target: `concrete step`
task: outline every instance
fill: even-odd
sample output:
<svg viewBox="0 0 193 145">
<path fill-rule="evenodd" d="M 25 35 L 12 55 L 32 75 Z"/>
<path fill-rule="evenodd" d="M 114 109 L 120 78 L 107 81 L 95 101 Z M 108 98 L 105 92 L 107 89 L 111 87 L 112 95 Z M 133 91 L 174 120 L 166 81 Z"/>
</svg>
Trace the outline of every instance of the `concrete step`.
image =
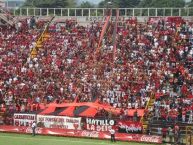
<svg viewBox="0 0 193 145">
<path fill-rule="evenodd" d="M 35 58 L 33 57 L 37 55 L 37 50 L 35 49 L 34 48 L 31 52 L 31 54 L 30 54 L 32 58 Z"/>
<path fill-rule="evenodd" d="M 146 130 L 148 126 L 149 125 L 143 125 L 143 129 Z"/>
<path fill-rule="evenodd" d="M 0 112 L 0 116 L 3 116 L 4 114 L 4 112 Z"/>
<path fill-rule="evenodd" d="M 40 45 L 40 44 L 36 46 L 36 47 L 40 49 L 44 46 L 42 45 Z"/>
<path fill-rule="evenodd" d="M 43 38 L 50 38 L 50 35 L 49 34 L 45 34 L 44 33 Z"/>
<path fill-rule="evenodd" d="M 42 43 L 42 41 L 37 41 L 36 43 L 37 45 L 41 45 Z"/>
<path fill-rule="evenodd" d="M 30 57 L 32 58 L 36 58 L 37 55 L 31 55 Z"/>
<path fill-rule="evenodd" d="M 149 123 L 146 119 L 145 121 L 144 119 L 143 124 L 148 125 Z"/>
<path fill-rule="evenodd" d="M 46 37 L 44 37 L 42 38 L 43 42 L 47 41 L 49 39 Z"/>
<path fill-rule="evenodd" d="M 156 102 L 154 101 L 150 101 L 149 104 L 154 104 Z"/>
<path fill-rule="evenodd" d="M 151 99 L 150 102 L 155 102 L 155 99 Z"/>
<path fill-rule="evenodd" d="M 154 105 L 154 102 L 149 102 L 149 105 Z"/>
<path fill-rule="evenodd" d="M 148 106 L 154 106 L 154 102 L 150 102 Z"/>
</svg>

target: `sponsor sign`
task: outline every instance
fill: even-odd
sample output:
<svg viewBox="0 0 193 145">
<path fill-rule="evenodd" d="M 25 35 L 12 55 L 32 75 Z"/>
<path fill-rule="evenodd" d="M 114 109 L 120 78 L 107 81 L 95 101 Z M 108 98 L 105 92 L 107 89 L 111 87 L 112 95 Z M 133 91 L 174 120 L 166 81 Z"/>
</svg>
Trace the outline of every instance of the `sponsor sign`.
<svg viewBox="0 0 193 145">
<path fill-rule="evenodd" d="M 81 120 L 80 116 L 79 118 L 68 117 L 64 116 L 55 116 L 41 115 L 37 115 L 37 122 L 38 126 L 44 127 L 47 128 L 55 128 L 70 129 L 80 130 L 81 128 Z"/>
<path fill-rule="evenodd" d="M 86 20 L 83 21 L 92 21 L 90 22 L 99 21 L 103 21 L 104 22 L 105 21 L 104 17 L 98 16 L 91 16 L 89 17 L 90 16 L 83 18 L 77 18 L 80 20 L 82 19 L 82 22 L 84 18 Z M 118 19 L 118 21 L 130 20 L 134 18 L 129 16 L 124 17 L 126 16 L 120 16 Z M 111 16 L 110 20 L 111 18 L 111 21 L 115 21 L 116 19 L 116 17 L 115 16 Z"/>
<path fill-rule="evenodd" d="M 14 116 L 14 125 L 17 126 L 31 126 L 34 121 L 36 121 L 36 114 L 27 114 L 15 113 Z"/>
<path fill-rule="evenodd" d="M 115 121 L 114 120 L 104 119 L 100 119 L 86 118 L 86 128 L 87 130 L 98 131 L 108 131 L 115 125 Z"/>
<path fill-rule="evenodd" d="M 118 129 L 119 132 L 122 133 L 141 133 L 143 129 L 142 123 L 138 122 L 123 121 L 118 121 L 117 125 Z"/>
<path fill-rule="evenodd" d="M 73 130 L 50 128 L 37 128 L 37 130 L 36 130 L 38 134 L 47 135 L 51 135 L 66 136 L 81 137 L 85 137 L 103 139 L 110 139 L 110 133 L 108 132 L 89 131 L 87 130 Z M 138 134 L 117 133 L 116 133 L 115 136 L 116 140 L 125 141 L 139 142 L 154 143 L 161 144 L 162 142 L 162 137 L 160 136 L 154 136 Z M 0 128 L 0 132 L 7 132 L 24 133 L 32 133 L 32 131 L 30 127 L 28 127 L 22 126 L 24 127 L 16 126 L 7 126 L 1 125 Z"/>
</svg>

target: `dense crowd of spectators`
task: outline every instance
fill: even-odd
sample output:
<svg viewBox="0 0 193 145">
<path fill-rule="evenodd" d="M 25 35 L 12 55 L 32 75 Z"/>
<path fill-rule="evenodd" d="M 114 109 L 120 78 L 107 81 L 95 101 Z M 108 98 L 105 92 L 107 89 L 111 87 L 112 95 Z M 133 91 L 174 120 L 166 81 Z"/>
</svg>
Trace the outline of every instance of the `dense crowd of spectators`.
<svg viewBox="0 0 193 145">
<path fill-rule="evenodd" d="M 157 120 L 160 119 L 166 121 L 173 122 L 180 121 L 185 122 L 192 123 L 192 113 L 193 107 L 192 103 L 193 97 L 193 87 L 192 83 L 193 79 L 193 62 L 192 33 L 193 29 L 192 25 L 187 22 L 182 23 L 181 25 L 173 23 L 168 25 L 168 23 L 159 21 L 156 27 L 155 32 L 155 36 L 157 30 L 160 37 L 153 37 L 154 45 L 158 45 L 158 53 L 157 62 L 153 65 L 158 65 L 156 69 L 157 70 L 157 74 L 161 73 L 161 80 L 159 76 L 155 84 L 155 98 L 156 100 L 154 104 L 154 108 L 152 108 L 151 112 L 152 117 Z"/>
<path fill-rule="evenodd" d="M 82 26 L 75 22 L 68 20 L 64 23 L 52 23 L 49 28 L 49 33 L 50 37 L 44 42 L 42 47 L 35 58 L 30 58 L 30 52 L 36 44 L 36 40 L 42 31 L 29 21 L 23 22 L 19 22 L 16 29 L 1 29 L 0 46 L 0 101 L 1 107 L 6 106 L 7 110 L 24 112 L 40 108 L 39 104 L 33 107 L 33 104 L 49 103 L 55 101 L 58 103 L 78 101 L 76 102 L 90 102 L 98 99 L 100 103 L 106 103 L 116 108 L 133 109 L 144 109 L 153 92 L 156 98 L 154 107 L 147 111 L 156 119 L 164 119 L 168 121 L 174 121 L 180 119 L 184 122 L 192 123 L 192 110 L 193 88 L 192 84 L 193 80 L 193 51 L 191 39 L 193 27 L 190 23 L 175 19 L 170 21 L 160 20 L 149 21 L 146 23 L 138 23 L 135 21 L 120 22 L 117 31 L 117 37 L 113 34 L 114 28 L 114 23 L 110 23 L 106 33 L 99 48 L 98 44 L 101 31 L 101 23 L 95 22 L 87 26 Z M 113 46 L 116 39 L 117 43 L 116 52 Z M 95 53 L 97 48 L 100 49 L 99 53 Z"/>
</svg>

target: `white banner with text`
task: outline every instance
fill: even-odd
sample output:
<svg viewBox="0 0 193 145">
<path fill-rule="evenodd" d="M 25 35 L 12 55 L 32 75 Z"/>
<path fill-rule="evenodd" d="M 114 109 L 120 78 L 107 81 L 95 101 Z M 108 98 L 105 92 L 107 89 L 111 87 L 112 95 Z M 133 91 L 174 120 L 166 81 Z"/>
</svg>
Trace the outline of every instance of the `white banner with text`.
<svg viewBox="0 0 193 145">
<path fill-rule="evenodd" d="M 14 113 L 14 125 L 17 126 L 31 126 L 34 121 L 36 121 L 36 114 L 26 114 L 18 113 Z"/>
<path fill-rule="evenodd" d="M 81 128 L 81 117 L 76 118 L 72 117 L 61 116 L 57 116 L 41 115 L 37 115 L 37 122 L 38 126 L 49 128 L 56 128 L 67 129 L 71 129 L 80 130 Z"/>
</svg>

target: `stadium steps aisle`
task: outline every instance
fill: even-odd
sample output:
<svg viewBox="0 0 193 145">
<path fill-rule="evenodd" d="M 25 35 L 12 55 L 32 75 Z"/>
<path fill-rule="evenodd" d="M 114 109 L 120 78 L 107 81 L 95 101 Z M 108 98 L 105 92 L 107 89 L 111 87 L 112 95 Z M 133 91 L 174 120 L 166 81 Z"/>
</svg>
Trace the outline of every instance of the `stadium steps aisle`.
<svg viewBox="0 0 193 145">
<path fill-rule="evenodd" d="M 143 124 L 143 129 L 144 133 L 146 133 L 149 125 L 149 121 L 150 117 L 151 117 L 149 113 L 148 113 L 145 118 L 144 115 L 141 119 L 141 121 Z M 150 100 L 148 102 L 146 106 L 145 110 L 151 110 L 149 109 L 153 108 L 155 100 L 155 94 L 151 94 Z"/>
<path fill-rule="evenodd" d="M 46 27 L 43 32 L 42 32 L 40 36 L 36 42 L 36 45 L 32 50 L 30 54 L 31 58 L 35 58 L 37 55 L 39 50 L 43 48 L 43 42 L 47 40 L 50 36 L 49 31 L 48 33 L 49 26 L 55 17 L 52 17 L 52 18 L 48 23 Z"/>
<path fill-rule="evenodd" d="M 184 139 L 187 145 L 190 144 L 192 144 L 193 142 L 193 126 L 186 126 L 186 134 Z"/>
<path fill-rule="evenodd" d="M 42 38 L 38 39 L 37 43 L 36 41 L 36 46 L 31 52 L 31 57 L 33 58 L 37 56 L 38 52 L 38 50 L 42 49 L 43 45 L 42 43 L 47 40 L 50 36 L 48 32 L 45 32 L 45 34 L 42 34 L 40 37 Z"/>
<path fill-rule="evenodd" d="M 4 114 L 4 112 L 0 112 L 0 116 L 3 116 Z"/>
<path fill-rule="evenodd" d="M 47 40 L 50 36 L 48 32 L 47 27 L 46 30 L 42 33 L 40 37 L 36 43 L 36 46 L 32 49 L 31 53 L 31 57 L 33 58 L 37 56 L 39 50 L 42 49 L 43 45 L 43 42 Z"/>
</svg>

